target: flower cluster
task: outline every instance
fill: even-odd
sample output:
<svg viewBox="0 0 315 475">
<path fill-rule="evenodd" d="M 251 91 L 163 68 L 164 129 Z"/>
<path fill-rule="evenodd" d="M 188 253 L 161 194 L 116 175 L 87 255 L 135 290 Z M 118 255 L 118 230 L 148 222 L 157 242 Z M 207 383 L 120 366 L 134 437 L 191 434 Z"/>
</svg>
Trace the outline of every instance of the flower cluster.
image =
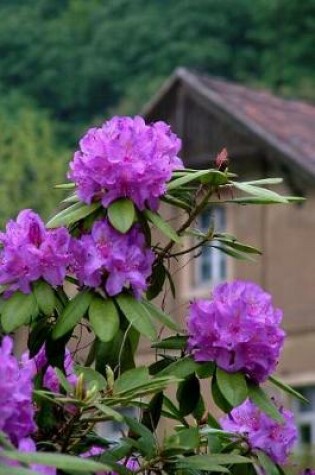
<svg viewBox="0 0 315 475">
<path fill-rule="evenodd" d="M 279 327 L 282 317 L 281 311 L 272 307 L 272 297 L 258 286 L 252 283 L 243 281 L 233 281 L 235 282 L 221 284 L 214 289 L 212 300 L 197 300 L 191 304 L 188 325 L 189 338 L 188 343 L 188 349 L 193 355 L 196 361 L 215 361 L 220 368 L 228 372 L 243 372 L 255 382 L 264 382 L 275 369 L 283 343 L 285 335 L 284 331 Z"/>
<path fill-rule="evenodd" d="M 91 128 L 80 141 L 80 150 L 75 153 L 68 176 L 76 183 L 79 198 L 88 204 L 99 199 L 105 207 L 118 198 L 125 197 L 131 199 L 141 211 L 146 206 L 154 210 L 158 209 L 158 198 L 166 193 L 166 183 L 170 180 L 172 171 L 183 167 L 182 161 L 177 155 L 181 147 L 181 142 L 165 122 L 157 122 L 147 126 L 141 117 L 114 117 L 99 128 Z"/>
<path fill-rule="evenodd" d="M 43 370 L 44 370 L 43 387 L 53 392 L 57 393 L 59 390 L 59 386 L 60 386 L 58 377 L 54 368 L 48 364 L 45 347 L 43 346 L 37 355 L 33 358 L 29 360 L 32 366 L 33 376 Z M 70 352 L 67 348 L 65 351 L 64 366 L 66 377 L 69 383 L 73 386 L 75 386 L 77 381 L 77 377 L 74 372 L 74 365 L 72 357 Z"/>
<path fill-rule="evenodd" d="M 68 232 L 65 228 L 61 228 L 54 230 L 46 230 L 44 224 L 39 216 L 32 211 L 27 209 L 20 212 L 15 222 L 12 220 L 7 224 L 5 233 L 0 233 L 0 242 L 3 246 L 0 252 L 0 284 L 7 286 L 8 291 L 13 291 L 20 290 L 25 293 L 29 293 L 31 290 L 30 283 L 42 278 L 54 286 L 61 285 L 65 276 L 67 266 L 69 262 L 69 252 L 70 236 Z"/>
<path fill-rule="evenodd" d="M 263 412 L 249 400 L 246 401 L 236 408 L 235 408 L 226 416 L 220 419 L 221 426 L 224 430 L 245 436 L 249 445 L 252 450 L 258 449 L 264 452 L 276 463 L 285 463 L 297 439 L 297 430 L 294 421 L 293 413 L 283 408 L 279 408 L 283 418 L 283 422 L 278 422 L 271 418 Z"/>
<path fill-rule="evenodd" d="M 34 411 L 32 399 L 33 382 L 32 384 L 33 373 L 29 365 L 20 364 L 12 354 L 13 343 L 10 337 L 4 337 L 0 349 L 0 431 L 4 432 L 15 446 L 18 446 L 20 440 L 25 438 L 35 431 L 36 427 L 34 421 Z"/>
<path fill-rule="evenodd" d="M 135 225 L 127 234 L 122 234 L 111 227 L 107 220 L 101 220 L 94 223 L 90 234 L 82 235 L 80 239 L 73 240 L 71 248 L 73 260 L 72 265 L 73 270 L 80 282 L 82 284 L 92 287 L 104 286 L 107 293 L 112 296 L 121 292 L 124 287 L 129 286 L 138 298 L 147 287 L 147 280 L 151 273 L 154 256 L 153 252 L 146 247 L 144 236 Z"/>
<path fill-rule="evenodd" d="M 36 452 L 36 445 L 30 437 L 32 433 L 36 430 L 36 426 L 34 422 L 34 408 L 32 400 L 33 382 L 34 371 L 32 367 L 24 357 L 20 363 L 12 354 L 13 343 L 10 337 L 4 337 L 0 349 L 0 431 L 4 433 L 15 447 L 22 452 Z M 44 475 L 55 475 L 57 469 L 32 464 L 31 468 L 35 471 Z M 0 464 L 4 464 L 9 467 L 16 467 L 21 465 L 17 462 L 0 458 Z"/>
</svg>

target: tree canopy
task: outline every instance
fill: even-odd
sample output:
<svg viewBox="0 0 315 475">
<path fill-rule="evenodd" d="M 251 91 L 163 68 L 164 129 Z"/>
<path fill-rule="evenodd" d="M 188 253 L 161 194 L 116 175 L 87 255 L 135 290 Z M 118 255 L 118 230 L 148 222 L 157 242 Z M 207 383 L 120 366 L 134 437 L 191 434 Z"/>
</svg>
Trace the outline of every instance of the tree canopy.
<svg viewBox="0 0 315 475">
<path fill-rule="evenodd" d="M 53 120 L 52 130 L 58 131 L 59 142 L 72 147 L 88 124 L 99 122 L 113 113 L 136 113 L 168 75 L 178 66 L 185 66 L 255 86 L 271 88 L 282 94 L 310 99 L 315 97 L 315 71 L 313 58 L 315 3 L 311 0 L 255 0 L 135 0 L 27 0 L 2 0 L 0 7 L 1 20 L 0 35 L 0 84 L 3 97 L 10 93 L 31 99 L 30 109 L 42 117 L 42 109 L 45 117 L 42 121 L 48 125 Z M 2 132 L 0 138 L 1 162 L 6 152 L 2 144 L 6 137 L 21 120 L 20 105 L 16 99 L 10 119 L 1 102 Z M 20 169 L 24 170 L 27 156 L 19 152 Z M 35 140 L 36 132 L 32 131 L 28 136 L 27 141 Z M 49 138 L 46 148 L 56 155 Z M 42 149 L 35 144 L 33 148 L 43 155 Z"/>
</svg>

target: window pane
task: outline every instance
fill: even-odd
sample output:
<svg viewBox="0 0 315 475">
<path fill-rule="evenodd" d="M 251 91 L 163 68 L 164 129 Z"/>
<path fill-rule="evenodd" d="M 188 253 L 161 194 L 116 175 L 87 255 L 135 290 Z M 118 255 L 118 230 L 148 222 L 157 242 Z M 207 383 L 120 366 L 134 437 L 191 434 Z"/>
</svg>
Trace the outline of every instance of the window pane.
<svg viewBox="0 0 315 475">
<path fill-rule="evenodd" d="M 303 403 L 302 401 L 298 400 L 298 412 L 304 413 L 307 412 L 311 412 L 315 411 L 315 387 L 309 386 L 304 387 L 298 388 L 298 390 L 309 402 L 309 404 Z"/>
<path fill-rule="evenodd" d="M 207 231 L 210 226 L 211 222 L 211 210 L 209 209 L 207 210 L 205 210 L 200 216 L 200 229 L 203 231 Z"/>
<path fill-rule="evenodd" d="M 218 250 L 207 245 L 202 247 L 202 251 L 199 257 L 194 261 L 195 271 L 194 270 L 195 280 L 194 285 L 199 285 L 205 283 L 216 283 L 225 279 L 227 272 L 227 267 L 226 256 Z M 216 232 L 225 232 L 225 209 L 222 207 L 212 207 L 204 211 L 198 219 L 198 228 L 205 233 L 214 226 Z"/>
<path fill-rule="evenodd" d="M 223 253 L 221 253 L 220 260 L 220 277 L 222 280 L 226 279 L 227 275 L 226 257 Z"/>
<path fill-rule="evenodd" d="M 207 281 L 211 279 L 211 267 L 208 262 L 203 262 L 201 266 L 201 280 L 203 281 Z"/>
<path fill-rule="evenodd" d="M 304 444 L 310 445 L 312 442 L 312 436 L 311 425 L 309 424 L 303 424 L 299 426 L 300 438 L 301 443 Z"/>
</svg>

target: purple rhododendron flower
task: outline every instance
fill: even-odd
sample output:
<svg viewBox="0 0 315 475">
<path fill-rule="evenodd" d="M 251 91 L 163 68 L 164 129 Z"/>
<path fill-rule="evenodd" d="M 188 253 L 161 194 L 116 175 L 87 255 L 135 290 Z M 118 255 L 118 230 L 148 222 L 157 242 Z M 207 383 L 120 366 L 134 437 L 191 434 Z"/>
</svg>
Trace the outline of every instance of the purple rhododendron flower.
<svg viewBox="0 0 315 475">
<path fill-rule="evenodd" d="M 17 360 L 12 354 L 13 343 L 10 337 L 7 336 L 3 338 L 0 348 L 0 431 L 6 434 L 12 443 L 17 447 L 20 441 L 28 436 L 35 431 L 36 427 L 34 420 L 34 409 L 32 399 L 33 384 L 32 382 L 33 374 L 30 366 L 21 364 Z"/>
<path fill-rule="evenodd" d="M 243 372 L 255 382 L 264 382 L 276 367 L 285 336 L 285 332 L 279 327 L 282 317 L 282 313 L 279 309 L 275 309 L 272 304 L 272 297 L 257 285 L 246 281 L 233 281 L 235 282 L 219 284 L 213 291 L 213 296 L 211 300 L 196 300 L 190 306 L 190 311 L 188 321 L 188 349 L 193 355 L 195 360 L 200 362 L 213 361 L 222 369 L 228 372 Z"/>
<path fill-rule="evenodd" d="M 263 451 L 276 463 L 280 464 L 285 463 L 297 439 L 297 430 L 292 412 L 281 407 L 279 412 L 283 415 L 284 422 L 279 422 L 273 419 L 263 412 L 249 400 L 247 400 L 239 406 L 235 408 L 227 415 L 219 420 L 224 430 L 237 433 L 245 436 L 251 449 L 259 449 Z"/>
<path fill-rule="evenodd" d="M 68 177 L 76 183 L 79 198 L 89 204 L 93 201 L 100 200 L 105 207 L 118 198 L 125 197 L 133 201 L 141 211 L 146 206 L 154 210 L 158 209 L 158 198 L 166 193 L 166 184 L 171 178 L 172 170 L 183 168 L 183 163 L 177 155 L 181 147 L 181 140 L 172 132 L 165 122 L 157 122 L 147 126 L 141 117 L 114 117 L 98 128 L 89 129 L 80 142 L 80 150 L 76 152 L 70 166 Z"/>
<path fill-rule="evenodd" d="M 9 292 L 20 290 L 25 293 L 29 293 L 31 290 L 30 283 L 42 278 L 52 285 L 61 285 L 65 276 L 67 267 L 69 263 L 69 252 L 70 236 L 66 228 L 62 228 L 51 230 L 46 230 L 43 222 L 37 214 L 27 209 L 20 212 L 15 222 L 11 220 L 7 224 L 5 233 L 0 233 L 0 242 L 4 246 L 0 252 L 0 285 L 6 285 Z"/>
<path fill-rule="evenodd" d="M 302 475 L 315 475 L 315 470 L 310 469 L 306 469 L 304 470 L 299 474 Z"/>
<path fill-rule="evenodd" d="M 117 231 L 109 224 L 107 220 L 102 220 L 94 223 L 91 234 L 82 235 L 81 238 L 72 242 L 71 248 L 73 259 L 72 268 L 80 282 L 82 284 L 92 287 L 104 286 L 107 293 L 111 296 L 119 294 L 124 287 L 130 287 L 137 298 L 147 289 L 147 279 L 151 275 L 154 258 L 154 254 L 146 245 L 144 235 L 140 232 L 138 227 L 134 226 L 128 233 L 122 234 Z"/>
<path fill-rule="evenodd" d="M 32 369 L 33 376 L 35 375 L 46 367 L 44 374 L 43 381 L 43 386 L 49 390 L 56 393 L 59 392 L 60 387 L 59 380 L 56 373 L 55 369 L 51 366 L 47 366 L 48 362 L 44 345 L 39 352 L 34 358 L 30 359 L 26 362 Z M 65 352 L 64 365 L 67 381 L 73 386 L 75 386 L 77 382 L 77 377 L 74 371 L 74 363 L 70 351 L 66 348 Z"/>
</svg>

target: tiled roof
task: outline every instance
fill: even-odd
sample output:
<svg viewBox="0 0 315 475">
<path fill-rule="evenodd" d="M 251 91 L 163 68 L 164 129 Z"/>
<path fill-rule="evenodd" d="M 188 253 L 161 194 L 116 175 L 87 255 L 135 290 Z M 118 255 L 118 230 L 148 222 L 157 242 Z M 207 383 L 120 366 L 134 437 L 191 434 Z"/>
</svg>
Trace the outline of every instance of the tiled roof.
<svg viewBox="0 0 315 475">
<path fill-rule="evenodd" d="M 219 79 L 215 79 L 210 76 L 192 72 L 183 68 L 179 68 L 164 89 L 147 107 L 155 107 L 161 97 L 178 81 L 182 81 L 213 104 L 232 116 L 258 136 L 285 155 L 289 157 L 298 165 L 315 176 L 315 106 L 301 101 L 284 99 L 274 95 L 267 91 L 254 89 Z"/>
</svg>

